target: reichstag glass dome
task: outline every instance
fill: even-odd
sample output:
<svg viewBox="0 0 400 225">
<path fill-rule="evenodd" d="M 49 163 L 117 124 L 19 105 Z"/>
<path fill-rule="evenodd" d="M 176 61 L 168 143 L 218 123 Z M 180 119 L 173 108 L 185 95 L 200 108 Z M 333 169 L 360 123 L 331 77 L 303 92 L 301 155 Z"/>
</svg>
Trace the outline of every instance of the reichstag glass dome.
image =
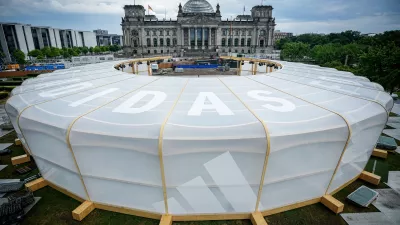
<svg viewBox="0 0 400 225">
<path fill-rule="evenodd" d="M 212 7 L 210 3 L 205 0 L 189 0 L 183 7 L 183 12 L 186 13 L 214 13 L 213 7 Z"/>
</svg>

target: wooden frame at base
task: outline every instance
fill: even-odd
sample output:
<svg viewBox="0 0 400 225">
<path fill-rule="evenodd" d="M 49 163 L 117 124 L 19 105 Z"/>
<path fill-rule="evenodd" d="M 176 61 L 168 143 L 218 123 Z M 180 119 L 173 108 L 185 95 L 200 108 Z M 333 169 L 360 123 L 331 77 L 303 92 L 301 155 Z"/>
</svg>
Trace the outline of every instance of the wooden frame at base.
<svg viewBox="0 0 400 225">
<path fill-rule="evenodd" d="M 26 154 L 23 154 L 23 155 L 12 157 L 11 160 L 12 165 L 17 165 L 31 161 L 30 160 L 30 156 Z"/>
<path fill-rule="evenodd" d="M 74 210 L 72 211 L 72 215 L 73 219 L 80 221 L 81 221 L 90 213 L 95 209 L 93 202 L 89 201 L 84 201 L 83 203 Z"/>
<path fill-rule="evenodd" d="M 360 176 L 360 180 L 361 179 L 372 184 L 377 185 L 381 182 L 380 181 L 381 177 L 372 173 L 365 171 L 363 171 Z"/>
<path fill-rule="evenodd" d="M 321 203 L 331 210 L 332 211 L 337 214 L 342 212 L 344 208 L 344 204 L 336 199 L 330 195 L 326 195 L 321 198 Z"/>
<path fill-rule="evenodd" d="M 267 223 L 264 218 L 262 214 L 260 213 L 262 212 L 253 212 L 250 219 L 253 225 L 267 225 Z"/>
<path fill-rule="evenodd" d="M 43 178 L 39 178 L 37 179 L 25 184 L 25 187 L 32 192 L 33 192 L 42 188 L 48 185 L 48 182 Z"/>
<path fill-rule="evenodd" d="M 15 145 L 18 146 L 22 145 L 22 144 L 21 140 L 17 138 L 16 140 L 15 138 Z"/>
<path fill-rule="evenodd" d="M 170 215 L 162 215 L 159 225 L 172 225 L 172 216 Z"/>
<path fill-rule="evenodd" d="M 372 157 L 373 156 L 381 158 L 386 159 L 388 155 L 388 152 L 385 150 L 378 149 L 374 149 L 372 153 Z"/>
<path fill-rule="evenodd" d="M 126 207 L 118 206 L 96 202 L 92 202 L 88 201 L 65 189 L 61 187 L 42 178 L 38 178 L 39 181 L 33 181 L 29 183 L 37 182 L 44 186 L 43 181 L 47 185 L 80 202 L 90 202 L 93 209 L 90 208 L 89 213 L 94 209 L 100 209 L 110 211 L 152 219 L 159 220 L 161 221 L 164 216 L 170 216 L 172 221 L 194 221 L 217 220 L 243 220 L 247 219 L 254 220 L 255 215 L 261 215 L 263 219 L 267 216 L 283 212 L 310 205 L 317 203 L 322 202 L 322 198 L 326 196 L 303 201 L 273 209 L 250 213 L 237 213 L 215 214 L 203 214 L 181 215 L 168 215 L 130 208 Z M 332 192 L 331 193 L 332 196 L 335 192 L 336 193 L 350 184 L 360 177 L 362 175 L 357 175 L 356 177 L 341 186 Z M 265 224 L 261 223 L 261 224 L 266 225 L 266 221 Z M 160 223 L 160 225 L 165 225 L 161 223 Z"/>
</svg>

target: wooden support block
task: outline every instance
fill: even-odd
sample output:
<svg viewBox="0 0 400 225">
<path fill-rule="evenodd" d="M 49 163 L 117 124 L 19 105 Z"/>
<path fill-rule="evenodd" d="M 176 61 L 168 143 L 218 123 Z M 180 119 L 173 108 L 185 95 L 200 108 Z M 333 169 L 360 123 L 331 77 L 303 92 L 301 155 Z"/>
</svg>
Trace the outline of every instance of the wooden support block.
<svg viewBox="0 0 400 225">
<path fill-rule="evenodd" d="M 37 179 L 25 184 L 25 187 L 31 191 L 33 192 L 42 188 L 48 185 L 47 181 L 43 178 L 39 178 Z"/>
<path fill-rule="evenodd" d="M 253 225 L 267 225 L 267 223 L 261 213 L 262 212 L 254 212 L 251 214 L 251 218 L 250 218 Z"/>
<path fill-rule="evenodd" d="M 380 182 L 381 177 L 372 173 L 365 171 L 363 171 L 360 176 L 359 178 L 365 181 L 375 185 L 378 185 Z"/>
<path fill-rule="evenodd" d="M 26 155 L 28 154 L 23 154 L 25 155 L 22 155 L 14 157 L 11 158 L 12 165 L 16 165 L 28 162 L 30 161 L 30 156 Z"/>
<path fill-rule="evenodd" d="M 378 149 L 374 149 L 374 151 L 372 153 L 373 156 L 386 159 L 388 154 L 387 151 Z"/>
<path fill-rule="evenodd" d="M 325 205 L 327 207 L 332 211 L 337 214 L 343 211 L 344 207 L 344 204 L 336 199 L 330 195 L 326 195 L 321 198 L 321 203 Z"/>
<path fill-rule="evenodd" d="M 80 221 L 81 221 L 91 212 L 95 209 L 93 202 L 89 201 L 84 201 L 83 203 L 74 210 L 72 211 L 72 215 L 73 219 Z"/>
<path fill-rule="evenodd" d="M 20 140 L 21 139 L 16 138 L 18 139 L 15 139 L 15 145 L 20 146 L 22 144 Z"/>
<path fill-rule="evenodd" d="M 162 215 L 159 225 L 172 225 L 172 216 L 170 215 Z"/>
</svg>

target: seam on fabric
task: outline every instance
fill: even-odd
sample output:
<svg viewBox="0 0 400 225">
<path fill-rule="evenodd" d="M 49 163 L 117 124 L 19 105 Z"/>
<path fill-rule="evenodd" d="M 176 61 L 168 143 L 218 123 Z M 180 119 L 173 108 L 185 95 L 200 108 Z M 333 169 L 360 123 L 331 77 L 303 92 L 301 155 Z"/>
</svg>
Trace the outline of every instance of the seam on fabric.
<svg viewBox="0 0 400 225">
<path fill-rule="evenodd" d="M 162 149 L 163 147 L 163 135 L 166 123 L 167 123 L 171 115 L 179 100 L 189 81 L 189 79 L 187 79 L 187 80 L 181 91 L 177 97 L 173 105 L 164 120 L 160 128 L 159 136 L 158 141 L 158 151 L 160 163 L 161 176 L 162 182 L 163 193 L 164 201 L 165 211 L 167 215 L 169 214 L 167 198 L 166 183 L 165 174 L 165 170 L 164 166 Z"/>
<path fill-rule="evenodd" d="M 71 96 L 72 95 L 81 93 L 86 91 L 95 89 L 101 87 L 116 83 L 130 79 L 136 78 L 136 75 L 135 77 L 131 77 L 114 82 L 106 84 L 91 88 L 68 94 L 55 98 L 51 99 L 45 101 L 30 105 L 24 108 L 18 115 L 16 121 L 17 119 L 17 124 L 22 136 L 23 137 L 28 148 L 27 149 L 30 154 L 32 154 L 32 153 L 21 128 L 20 123 L 20 117 L 24 111 L 30 108 L 30 107 L 42 104 L 65 97 Z M 8 100 L 7 101 L 8 103 Z"/>
<path fill-rule="evenodd" d="M 218 78 L 223 85 L 242 103 L 260 122 L 264 129 L 265 134 L 267 143 L 266 144 L 266 152 L 264 161 L 263 166 L 260 182 L 255 208 L 256 213 L 257 212 L 259 207 L 259 203 L 261 198 L 262 190 L 263 188 L 265 175 L 269 157 L 270 153 L 270 137 L 269 132 L 267 126 L 262 119 L 235 93 L 234 93 L 232 89 L 230 88 L 218 77 Z"/>
<path fill-rule="evenodd" d="M 74 153 L 72 146 L 70 142 L 70 136 L 71 130 L 73 126 L 78 120 L 84 116 L 97 110 L 104 106 L 109 104 L 138 90 L 162 78 L 157 78 L 159 79 L 154 80 L 131 91 L 119 97 L 114 99 L 83 114 L 74 119 L 70 124 L 67 129 L 66 140 L 68 147 L 72 155 L 74 162 L 76 166 L 82 183 L 89 200 L 90 202 L 90 197 L 89 195 L 85 184 L 80 170 Z"/>
<path fill-rule="evenodd" d="M 347 148 L 349 142 L 351 138 L 352 132 L 351 126 L 345 117 L 338 113 L 328 109 L 319 105 L 306 100 L 302 98 L 286 92 L 260 82 L 247 77 L 246 78 L 258 83 L 276 90 L 289 95 L 293 97 L 301 100 L 318 107 L 335 114 L 342 118 L 346 124 L 346 125 L 348 129 L 348 136 L 345 144 L 340 157 L 334 171 L 329 183 L 326 192 L 325 190 L 325 194 L 327 193 L 339 167 L 341 161 Z"/>
</svg>

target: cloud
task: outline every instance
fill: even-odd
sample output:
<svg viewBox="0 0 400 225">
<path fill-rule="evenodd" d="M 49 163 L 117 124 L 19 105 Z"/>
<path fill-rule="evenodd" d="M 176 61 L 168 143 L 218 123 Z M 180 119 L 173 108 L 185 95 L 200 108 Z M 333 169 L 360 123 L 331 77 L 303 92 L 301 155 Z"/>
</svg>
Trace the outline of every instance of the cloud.
<svg viewBox="0 0 400 225">
<path fill-rule="evenodd" d="M 274 7 L 273 15 L 276 19 L 277 29 L 295 33 L 314 32 L 335 32 L 350 29 L 358 30 L 362 32 L 381 32 L 385 30 L 400 29 L 398 24 L 400 9 L 400 0 L 394 0 L 359 0 L 355 1 L 341 0 L 269 0 L 263 2 Z M 151 6 L 159 19 L 168 18 L 176 19 L 180 1 L 183 6 L 188 0 L 167 0 L 53 0 L 0 0 L 0 21 L 30 23 L 36 25 L 62 27 L 76 29 L 91 30 L 93 27 L 107 29 L 111 32 L 121 34 L 120 20 L 124 15 L 123 6 L 129 4 L 142 4 L 147 10 L 147 5 Z M 260 4 L 262 0 L 209 0 L 210 4 L 215 8 L 218 2 L 221 7 L 222 19 L 230 18 L 243 13 L 243 6 L 247 6 L 245 14 L 249 14 L 252 7 Z"/>
</svg>

